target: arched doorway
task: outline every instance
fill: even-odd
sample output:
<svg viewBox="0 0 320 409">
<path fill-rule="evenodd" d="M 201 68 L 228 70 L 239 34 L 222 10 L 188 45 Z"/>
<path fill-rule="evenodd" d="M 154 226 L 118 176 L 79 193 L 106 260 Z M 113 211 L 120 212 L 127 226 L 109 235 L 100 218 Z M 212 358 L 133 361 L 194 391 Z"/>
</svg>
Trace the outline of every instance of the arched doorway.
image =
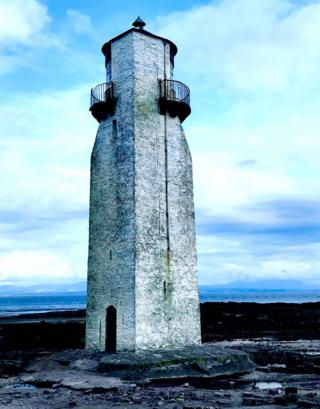
<svg viewBox="0 0 320 409">
<path fill-rule="evenodd" d="M 117 320 L 116 315 L 116 308 L 113 306 L 109 306 L 106 310 L 106 343 L 105 347 L 106 351 L 112 352 L 116 352 L 116 324 Z"/>
</svg>

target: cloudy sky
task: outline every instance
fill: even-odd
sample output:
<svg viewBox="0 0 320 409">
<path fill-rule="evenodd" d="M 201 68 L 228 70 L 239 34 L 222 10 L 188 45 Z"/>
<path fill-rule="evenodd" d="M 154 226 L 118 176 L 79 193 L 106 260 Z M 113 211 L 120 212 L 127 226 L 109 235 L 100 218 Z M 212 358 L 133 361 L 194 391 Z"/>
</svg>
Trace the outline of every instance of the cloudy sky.
<svg viewBox="0 0 320 409">
<path fill-rule="evenodd" d="M 237 280 L 282 279 L 302 280 L 320 288 L 320 0 L 218 0 L 214 1 L 188 0 L 129 1 L 93 0 L 0 0 L 0 168 L 1 176 L 0 199 L 0 284 L 25 285 L 39 283 L 83 280 L 86 276 L 88 222 L 89 162 L 97 124 L 88 111 L 90 88 L 105 79 L 104 63 L 100 48 L 104 42 L 129 28 L 139 13 L 146 21 L 148 30 L 173 40 L 179 49 L 176 61 L 175 78 L 189 84 L 192 94 L 192 115 L 183 123 L 193 156 L 200 284 L 219 284 Z"/>
</svg>

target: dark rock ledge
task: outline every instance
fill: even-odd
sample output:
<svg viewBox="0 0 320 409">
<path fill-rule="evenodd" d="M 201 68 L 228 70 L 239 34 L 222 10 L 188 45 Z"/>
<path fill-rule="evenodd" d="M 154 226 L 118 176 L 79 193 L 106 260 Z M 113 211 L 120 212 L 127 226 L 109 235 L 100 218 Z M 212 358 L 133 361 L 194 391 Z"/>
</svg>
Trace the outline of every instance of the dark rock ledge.
<svg viewBox="0 0 320 409">
<path fill-rule="evenodd" d="M 181 350 L 133 353 L 119 353 L 115 354 L 93 353 L 83 350 L 69 350 L 38 357 L 31 362 L 25 369 L 23 373 L 11 379 L 10 383 L 25 383 L 40 387 L 46 386 L 59 385 L 73 389 L 102 389 L 106 390 L 120 387 L 125 383 L 129 383 L 134 381 L 161 382 L 169 380 L 175 380 L 205 378 L 210 379 L 219 377 L 243 374 L 254 370 L 255 366 L 250 360 L 245 352 L 233 350 L 228 348 L 209 345 L 186 348 Z M 5 380 L 4 384 L 10 382 Z"/>
</svg>

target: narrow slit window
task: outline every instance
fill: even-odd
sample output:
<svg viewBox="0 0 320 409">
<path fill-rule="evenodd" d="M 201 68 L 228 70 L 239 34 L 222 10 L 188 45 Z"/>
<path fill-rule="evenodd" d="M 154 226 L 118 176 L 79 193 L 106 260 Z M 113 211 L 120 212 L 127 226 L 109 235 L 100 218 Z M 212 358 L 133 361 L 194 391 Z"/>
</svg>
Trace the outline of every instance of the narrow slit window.
<svg viewBox="0 0 320 409">
<path fill-rule="evenodd" d="M 112 130 L 113 138 L 114 140 L 117 136 L 117 120 L 113 120 L 112 123 Z"/>
</svg>

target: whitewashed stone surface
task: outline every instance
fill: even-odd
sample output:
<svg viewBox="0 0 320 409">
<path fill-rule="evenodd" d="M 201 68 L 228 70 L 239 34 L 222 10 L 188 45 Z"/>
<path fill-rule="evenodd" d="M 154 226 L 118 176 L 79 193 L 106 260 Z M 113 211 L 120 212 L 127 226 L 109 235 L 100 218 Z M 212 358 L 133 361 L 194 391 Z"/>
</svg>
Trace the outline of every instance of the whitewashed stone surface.
<svg viewBox="0 0 320 409">
<path fill-rule="evenodd" d="M 91 167 L 88 276 L 88 292 L 86 346 L 91 349 L 104 350 L 106 333 L 106 308 L 113 304 L 117 311 L 117 351 L 180 347 L 201 343 L 197 270 L 192 173 L 192 161 L 188 146 L 179 118 L 159 114 L 159 79 L 170 78 L 170 46 L 168 42 L 146 35 L 142 32 L 132 31 L 112 43 L 112 76 L 116 99 L 116 114 L 100 123 L 92 153 Z"/>
</svg>

